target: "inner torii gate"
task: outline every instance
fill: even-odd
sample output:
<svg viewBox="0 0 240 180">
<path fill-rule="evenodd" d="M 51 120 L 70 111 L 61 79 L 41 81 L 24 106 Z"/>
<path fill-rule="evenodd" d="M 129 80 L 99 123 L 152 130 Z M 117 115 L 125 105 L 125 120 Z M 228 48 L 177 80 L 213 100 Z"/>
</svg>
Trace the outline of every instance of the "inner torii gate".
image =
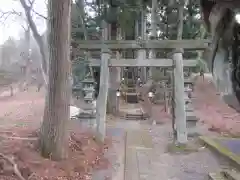
<svg viewBox="0 0 240 180">
<path fill-rule="evenodd" d="M 89 51 L 93 50 L 97 50 L 101 51 L 101 60 L 89 58 L 89 66 L 101 66 L 100 86 L 98 99 L 97 102 L 97 114 L 96 118 L 97 130 L 99 136 L 102 141 L 104 140 L 106 132 L 106 114 L 107 100 L 109 84 L 109 67 L 172 67 L 174 70 L 174 80 L 175 107 L 174 109 L 177 134 L 177 141 L 180 143 L 187 143 L 187 136 L 186 117 L 184 95 L 184 82 L 183 67 L 195 67 L 197 64 L 197 60 L 183 60 L 183 49 L 194 50 L 203 50 L 207 48 L 209 41 L 207 40 L 144 40 L 140 41 L 134 40 L 105 40 L 103 31 L 103 40 L 78 41 L 79 47 L 83 50 Z M 152 49 L 173 49 L 172 58 L 168 59 L 146 59 L 146 53 L 142 53 L 138 58 L 134 59 L 121 59 L 120 56 L 116 56 L 116 58 L 111 58 L 111 50 L 118 51 L 129 49 L 141 51 Z"/>
</svg>

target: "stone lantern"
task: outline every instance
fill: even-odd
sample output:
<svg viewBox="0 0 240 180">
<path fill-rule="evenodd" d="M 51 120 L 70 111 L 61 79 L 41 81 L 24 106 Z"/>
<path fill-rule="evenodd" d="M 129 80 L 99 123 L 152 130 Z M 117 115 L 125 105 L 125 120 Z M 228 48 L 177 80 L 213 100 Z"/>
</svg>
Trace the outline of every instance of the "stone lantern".
<svg viewBox="0 0 240 180">
<path fill-rule="evenodd" d="M 82 81 L 84 94 L 84 101 L 88 103 L 92 103 L 95 98 L 95 90 L 94 85 L 95 87 L 95 82 L 93 78 L 89 77 L 86 78 Z"/>
<path fill-rule="evenodd" d="M 95 90 L 94 85 L 95 87 L 95 82 L 93 78 L 91 77 L 87 77 L 81 82 L 83 87 L 82 89 L 84 93 L 84 101 L 86 102 L 83 108 L 84 112 L 79 115 L 79 118 L 87 118 L 89 121 L 89 125 L 92 127 L 96 127 L 96 119 L 95 121 L 96 113 L 96 103 L 95 94 Z"/>
</svg>

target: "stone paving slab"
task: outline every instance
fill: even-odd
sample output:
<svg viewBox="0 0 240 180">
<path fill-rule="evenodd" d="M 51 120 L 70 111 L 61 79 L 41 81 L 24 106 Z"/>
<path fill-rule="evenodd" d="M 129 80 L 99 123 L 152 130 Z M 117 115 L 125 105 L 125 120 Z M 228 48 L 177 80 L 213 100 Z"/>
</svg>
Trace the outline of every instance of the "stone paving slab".
<svg viewBox="0 0 240 180">
<path fill-rule="evenodd" d="M 146 130 L 129 130 L 127 133 L 127 139 L 126 146 L 129 147 L 138 147 L 149 148 L 153 148 L 152 139 L 151 137 Z"/>
<path fill-rule="evenodd" d="M 138 172 L 139 170 L 140 179 L 145 179 L 143 178 L 148 176 L 147 175 L 151 174 L 152 169 L 151 162 L 151 154 L 153 153 L 153 149 L 137 148 L 136 149 L 137 151 L 136 156 L 137 154 L 138 164 Z"/>
<path fill-rule="evenodd" d="M 105 180 L 109 178 L 107 177 L 111 177 L 111 180 L 124 180 L 124 172 L 125 152 L 125 146 L 126 134 L 125 129 L 114 126 L 107 126 L 106 133 L 108 137 L 111 137 L 112 141 L 112 145 L 104 154 L 104 156 L 108 159 L 112 166 L 109 167 L 109 168 L 102 170 L 101 169 L 94 172 L 93 175 L 92 180 Z"/>
<path fill-rule="evenodd" d="M 201 136 L 200 139 L 201 140 L 213 149 L 215 150 L 223 156 L 236 163 L 237 166 L 240 167 L 240 138 L 231 138 L 219 137 L 221 138 L 213 137 Z"/>
<path fill-rule="evenodd" d="M 133 130 L 133 129 L 127 131 L 126 140 L 126 148 L 125 157 L 126 155 L 125 164 L 125 180 L 140 180 L 143 178 L 140 178 L 140 174 L 139 170 L 146 170 L 148 166 L 147 165 L 145 162 L 146 161 L 150 162 L 145 158 L 145 160 L 141 160 L 139 152 L 140 153 L 142 149 L 144 153 L 148 149 L 154 148 L 153 147 L 152 139 L 147 130 L 137 129 L 139 130 Z"/>
<path fill-rule="evenodd" d="M 137 153 L 135 148 L 130 148 L 126 147 L 125 162 L 125 175 L 124 180 L 139 180 L 139 176 L 138 163 L 137 156 L 136 152 Z"/>
<path fill-rule="evenodd" d="M 152 126 L 139 122 L 135 122 L 121 121 L 121 120 L 114 123 L 115 130 L 109 130 L 112 136 L 119 137 L 121 133 L 119 132 L 118 128 L 123 128 L 126 132 L 125 150 L 124 169 L 124 180 L 204 180 L 208 179 L 208 173 L 212 172 L 216 172 L 220 169 L 224 168 L 229 166 L 225 162 L 214 157 L 211 151 L 206 148 L 201 149 L 199 152 L 195 152 L 188 154 L 172 154 L 167 152 L 167 147 L 172 141 L 171 128 L 171 124 L 167 124 L 159 126 Z M 113 180 L 123 180 L 118 178 Z"/>
<path fill-rule="evenodd" d="M 124 129 L 117 127 L 108 127 L 106 131 L 106 134 L 114 137 L 124 137 L 125 133 Z"/>
</svg>

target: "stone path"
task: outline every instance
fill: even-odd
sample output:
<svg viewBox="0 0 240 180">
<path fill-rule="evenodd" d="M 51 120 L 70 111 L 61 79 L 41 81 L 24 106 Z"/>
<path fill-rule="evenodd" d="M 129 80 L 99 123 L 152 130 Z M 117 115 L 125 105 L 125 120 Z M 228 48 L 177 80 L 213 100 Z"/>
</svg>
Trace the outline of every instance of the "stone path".
<svg viewBox="0 0 240 180">
<path fill-rule="evenodd" d="M 143 112 L 143 110 L 140 104 L 128 104 L 121 102 L 120 106 L 120 110 L 119 111 L 125 114 L 138 114 Z"/>
<path fill-rule="evenodd" d="M 139 129 L 141 130 L 128 130 L 126 136 L 126 149 L 125 154 L 126 158 L 125 163 L 125 180 L 138 180 L 139 178 L 139 166 L 140 164 L 138 162 L 138 152 L 140 149 L 145 150 L 147 151 L 152 149 L 153 147 L 151 136 L 149 135 L 147 130 L 143 130 Z"/>
<path fill-rule="evenodd" d="M 171 125 L 167 124 L 159 126 L 152 126 L 142 122 L 128 121 L 117 121 L 114 126 L 125 129 L 127 133 L 126 134 L 125 161 L 125 165 L 124 180 L 193 180 L 208 180 L 208 172 L 215 172 L 228 165 L 222 160 L 217 159 L 208 149 L 202 148 L 198 151 L 187 154 L 173 154 L 167 152 L 167 148 L 172 141 L 171 132 Z"/>
</svg>

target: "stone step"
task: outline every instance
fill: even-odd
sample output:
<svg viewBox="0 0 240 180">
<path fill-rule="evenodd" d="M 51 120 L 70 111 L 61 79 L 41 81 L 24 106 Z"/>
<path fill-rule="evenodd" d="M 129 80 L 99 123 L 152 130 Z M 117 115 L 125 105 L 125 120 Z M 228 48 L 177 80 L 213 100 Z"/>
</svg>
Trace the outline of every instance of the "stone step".
<svg viewBox="0 0 240 180">
<path fill-rule="evenodd" d="M 220 173 L 227 179 L 230 180 L 240 180 L 240 173 L 236 172 L 236 171 L 225 170 Z"/>
<path fill-rule="evenodd" d="M 127 93 L 126 95 L 126 99 L 127 103 L 138 103 L 138 97 L 137 93 Z"/>
<path fill-rule="evenodd" d="M 197 134 L 198 134 L 197 121 L 198 123 L 199 118 L 195 115 L 194 111 L 187 111 L 186 109 L 186 117 L 187 125 L 188 133 L 189 137 L 193 136 Z"/>
<path fill-rule="evenodd" d="M 186 112 L 193 112 L 194 110 L 194 109 L 190 107 L 186 107 Z"/>
<path fill-rule="evenodd" d="M 211 180 L 228 180 L 220 173 L 209 173 L 208 175 L 208 179 Z"/>
<path fill-rule="evenodd" d="M 132 116 L 129 115 L 125 116 L 125 119 L 128 120 L 143 120 L 143 116 L 141 115 L 136 116 L 138 115 L 135 116 Z"/>
<path fill-rule="evenodd" d="M 190 99 L 188 95 L 189 94 L 184 93 L 184 100 L 186 101 L 190 101 Z"/>
<path fill-rule="evenodd" d="M 92 114 L 82 113 L 77 116 L 79 119 L 91 119 L 96 118 L 96 114 Z"/>
<path fill-rule="evenodd" d="M 200 119 L 198 118 L 197 118 L 196 114 L 192 111 L 186 111 L 186 120 L 188 121 L 192 121 L 196 122 Z"/>
<path fill-rule="evenodd" d="M 148 118 L 147 114 L 146 113 L 136 114 L 131 114 L 127 113 L 125 116 L 125 119 L 128 120 L 144 120 Z"/>
<path fill-rule="evenodd" d="M 188 103 L 187 105 L 186 103 L 186 112 L 193 112 L 194 111 L 194 107 L 193 107 L 192 103 Z"/>
</svg>

